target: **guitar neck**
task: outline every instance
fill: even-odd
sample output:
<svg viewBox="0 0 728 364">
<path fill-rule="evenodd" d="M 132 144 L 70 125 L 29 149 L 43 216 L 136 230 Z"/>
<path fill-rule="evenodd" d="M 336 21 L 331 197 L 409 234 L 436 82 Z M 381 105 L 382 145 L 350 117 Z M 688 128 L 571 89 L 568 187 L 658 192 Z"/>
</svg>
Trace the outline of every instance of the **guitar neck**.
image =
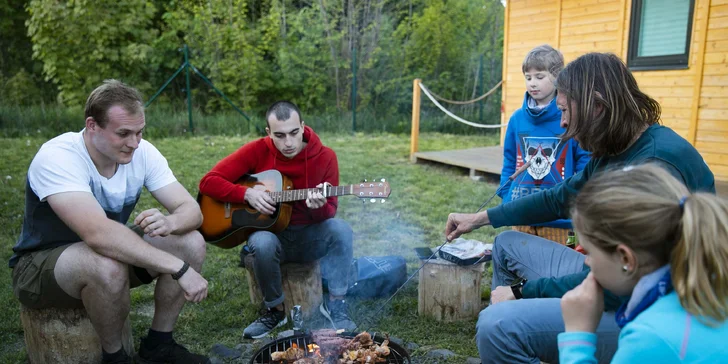
<svg viewBox="0 0 728 364">
<path fill-rule="evenodd" d="M 320 192 L 323 193 L 323 189 L 319 188 L 311 188 L 307 189 L 301 189 L 282 191 L 267 192 L 276 203 L 298 201 L 307 199 L 310 193 Z M 329 186 L 324 187 L 328 190 L 327 197 L 349 195 L 353 194 L 353 185 L 343 186 Z"/>
</svg>

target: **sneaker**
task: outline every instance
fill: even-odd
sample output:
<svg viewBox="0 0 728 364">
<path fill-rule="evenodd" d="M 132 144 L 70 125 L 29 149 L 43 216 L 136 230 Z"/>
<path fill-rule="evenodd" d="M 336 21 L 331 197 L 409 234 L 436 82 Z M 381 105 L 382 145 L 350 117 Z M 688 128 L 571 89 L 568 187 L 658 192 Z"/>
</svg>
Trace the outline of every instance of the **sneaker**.
<svg viewBox="0 0 728 364">
<path fill-rule="evenodd" d="M 102 364 L 133 364 L 132 357 L 127 354 L 123 349 L 122 351 L 122 355 L 120 355 L 116 358 L 114 359 L 106 360 L 102 359 Z"/>
<path fill-rule="evenodd" d="M 342 329 L 349 331 L 356 329 L 357 325 L 350 319 L 348 312 L 348 306 L 345 300 L 332 300 L 324 299 L 324 301 L 320 307 L 320 311 L 331 323 L 336 330 Z"/>
<path fill-rule="evenodd" d="M 207 364 L 211 363 L 210 359 L 203 355 L 191 353 L 183 346 L 177 343 L 173 339 L 171 342 L 160 344 L 155 349 L 148 349 L 144 342 L 146 338 L 143 338 L 138 352 L 134 359 L 136 364 L 160 364 L 164 363 Z"/>
<path fill-rule="evenodd" d="M 261 311 L 261 316 L 244 329 L 243 337 L 249 339 L 256 339 L 264 337 L 276 328 L 285 325 L 287 322 L 285 311 L 281 311 L 274 309 L 266 309 Z"/>
</svg>

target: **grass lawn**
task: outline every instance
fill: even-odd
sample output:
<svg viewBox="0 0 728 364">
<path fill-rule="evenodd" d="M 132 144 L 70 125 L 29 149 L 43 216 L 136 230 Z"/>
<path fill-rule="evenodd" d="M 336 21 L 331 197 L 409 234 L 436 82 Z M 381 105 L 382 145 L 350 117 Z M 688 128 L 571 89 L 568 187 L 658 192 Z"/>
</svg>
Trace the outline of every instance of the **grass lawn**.
<svg viewBox="0 0 728 364">
<path fill-rule="evenodd" d="M 341 184 L 355 183 L 363 179 L 386 178 L 392 188 L 390 199 L 385 203 L 365 203 L 354 197 L 340 197 L 337 216 L 351 223 L 355 233 L 355 256 L 399 254 L 407 259 L 409 274 L 420 265 L 412 248 L 419 246 L 437 246 L 443 242 L 444 223 L 450 211 L 472 212 L 493 193 L 496 186 L 473 181 L 460 169 L 428 165 L 413 165 L 408 161 L 409 135 L 323 134 L 322 141 L 336 151 L 339 159 Z M 213 344 L 221 343 L 231 348 L 241 342 L 243 328 L 257 317 L 257 308 L 250 304 L 244 270 L 238 267 L 239 248 L 225 250 L 210 246 L 202 273 L 209 283 L 209 296 L 203 303 L 185 306 L 175 331 L 177 340 L 197 352 L 208 353 Z M 449 349 L 462 356 L 453 362 L 464 362 L 466 356 L 478 356 L 474 341 L 475 319 L 456 323 L 443 323 L 417 316 L 417 281 L 412 281 L 370 325 L 372 330 L 388 332 L 395 336 L 422 346 L 419 350 L 430 348 Z M 0 233 L 0 259 L 7 263 L 21 227 L 24 201 L 25 174 L 33 156 L 45 139 L 35 138 L 0 139 L 3 147 L 0 151 L 0 222 L 3 227 Z M 254 137 L 197 137 L 150 140 L 166 157 L 178 180 L 195 196 L 199 179 L 220 159 Z M 0 277 L 0 299 L 4 308 L 0 314 L 0 363 L 27 362 L 19 316 L 19 304 L 13 295 L 11 287 L 11 272 L 8 268 Z M 439 134 L 422 134 L 420 142 L 420 150 L 440 150 L 492 145 L 497 144 L 497 136 L 459 136 Z M 151 323 L 153 308 L 153 288 L 147 285 L 132 292 L 132 322 L 136 345 Z M 384 300 L 352 300 L 353 317 L 358 322 L 368 317 Z M 485 228 L 471 234 L 467 237 L 490 243 L 497 232 L 491 228 Z M 158 206 L 149 193 L 145 191 L 135 212 Z M 498 204 L 501 200 L 493 199 L 491 206 Z"/>
</svg>

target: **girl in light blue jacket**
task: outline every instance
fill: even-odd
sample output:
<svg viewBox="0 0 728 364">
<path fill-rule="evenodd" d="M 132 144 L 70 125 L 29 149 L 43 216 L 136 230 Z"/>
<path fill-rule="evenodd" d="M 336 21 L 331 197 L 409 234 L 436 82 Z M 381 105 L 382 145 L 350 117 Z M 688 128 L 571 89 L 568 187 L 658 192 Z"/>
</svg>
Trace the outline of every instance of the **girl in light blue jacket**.
<svg viewBox="0 0 728 364">
<path fill-rule="evenodd" d="M 608 172 L 588 182 L 576 197 L 571 217 L 579 241 L 588 253 L 585 263 L 591 267 L 591 272 L 583 283 L 563 296 L 561 303 L 566 330 L 558 336 L 560 363 L 595 363 L 596 337 L 594 333 L 603 310 L 603 288 L 630 299 L 617 312 L 617 323 L 622 329 L 612 363 L 728 363 L 728 212 L 728 201 L 707 193 L 691 193 L 669 173 L 656 165 L 642 165 Z"/>
</svg>

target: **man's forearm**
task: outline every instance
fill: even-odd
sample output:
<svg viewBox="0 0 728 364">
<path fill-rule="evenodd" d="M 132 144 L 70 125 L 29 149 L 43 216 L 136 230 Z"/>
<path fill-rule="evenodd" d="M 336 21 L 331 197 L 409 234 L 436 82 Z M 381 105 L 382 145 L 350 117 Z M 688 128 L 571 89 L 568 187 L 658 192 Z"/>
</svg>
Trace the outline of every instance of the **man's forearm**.
<svg viewBox="0 0 728 364">
<path fill-rule="evenodd" d="M 190 202 L 186 202 L 181 205 L 167 217 L 173 227 L 172 234 L 177 235 L 181 235 L 196 229 L 200 227 L 203 218 L 199 206 L 194 200 Z"/>
<path fill-rule="evenodd" d="M 475 214 L 475 216 L 474 225 L 476 229 L 490 224 L 490 220 L 487 211 L 482 211 Z"/>
<path fill-rule="evenodd" d="M 146 242 L 125 225 L 109 220 L 103 222 L 95 232 L 85 238 L 84 242 L 97 253 L 115 260 L 154 271 L 164 274 L 172 274 L 178 272 L 184 264 L 182 260 L 169 253 L 162 250 L 158 249 Z"/>
</svg>

